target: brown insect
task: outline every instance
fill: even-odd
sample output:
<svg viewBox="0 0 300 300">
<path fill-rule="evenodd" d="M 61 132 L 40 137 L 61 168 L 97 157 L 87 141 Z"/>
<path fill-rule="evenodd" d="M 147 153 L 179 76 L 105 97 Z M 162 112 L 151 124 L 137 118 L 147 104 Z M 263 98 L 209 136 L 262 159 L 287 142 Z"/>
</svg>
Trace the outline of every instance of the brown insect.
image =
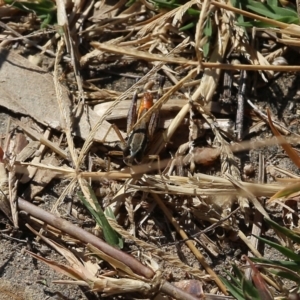
<svg viewBox="0 0 300 300">
<path fill-rule="evenodd" d="M 128 113 L 127 120 L 127 131 L 128 139 L 123 148 L 123 160 L 126 165 L 130 166 L 134 163 L 140 164 L 142 162 L 147 146 L 152 139 L 158 124 L 159 118 L 159 111 L 153 112 L 151 116 L 149 121 L 144 119 L 136 129 L 132 130 L 135 123 L 144 116 L 147 111 L 152 107 L 154 103 L 153 96 L 150 92 L 145 92 L 141 101 L 138 110 L 137 107 L 138 97 L 136 92 L 133 97 Z M 160 96 L 161 98 L 163 86 L 165 82 L 165 77 L 161 76 L 159 80 L 159 88 L 157 96 L 159 100 Z"/>
</svg>

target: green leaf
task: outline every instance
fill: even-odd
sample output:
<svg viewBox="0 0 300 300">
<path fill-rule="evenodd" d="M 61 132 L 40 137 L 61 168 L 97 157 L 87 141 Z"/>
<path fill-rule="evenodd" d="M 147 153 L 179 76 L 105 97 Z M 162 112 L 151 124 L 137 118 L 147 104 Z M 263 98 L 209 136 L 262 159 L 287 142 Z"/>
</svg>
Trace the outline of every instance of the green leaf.
<svg viewBox="0 0 300 300">
<path fill-rule="evenodd" d="M 233 6 L 237 8 L 242 9 L 242 5 L 240 0 L 232 0 L 231 2 Z M 238 13 L 237 20 L 238 24 L 240 22 L 244 22 L 244 17 L 243 15 L 239 15 Z"/>
<path fill-rule="evenodd" d="M 120 249 L 123 244 L 123 242 L 121 238 L 117 232 L 113 229 L 107 220 L 103 211 L 99 204 L 95 194 L 94 193 L 91 187 L 89 187 L 89 189 L 90 195 L 93 201 L 93 203 L 96 209 L 94 209 L 86 199 L 82 193 L 78 193 L 78 196 L 93 216 L 98 225 L 102 228 L 103 232 L 104 240 L 109 244 Z"/>
<path fill-rule="evenodd" d="M 241 285 L 242 279 L 243 281 L 244 274 L 245 273 L 241 272 L 239 268 L 234 264 L 232 265 L 234 273 L 236 277 L 236 279 L 234 279 L 238 285 Z"/>
<path fill-rule="evenodd" d="M 207 42 L 203 45 L 203 49 L 202 47 L 204 57 L 207 58 L 209 53 L 210 47 L 210 46 L 209 42 Z"/>
<path fill-rule="evenodd" d="M 254 6 L 250 5 L 246 5 L 246 8 L 255 12 L 266 17 L 268 17 L 272 19 L 273 19 L 279 16 L 277 16 L 271 11 L 267 10 L 265 6 L 262 5 L 262 3 L 256 3 L 258 4 Z"/>
<path fill-rule="evenodd" d="M 125 5 L 126 7 L 130 7 L 132 5 L 137 1 L 135 0 L 129 0 Z"/>
<path fill-rule="evenodd" d="M 34 12 L 41 20 L 42 21 L 41 28 L 46 28 L 53 20 L 53 25 L 56 19 L 56 7 L 55 2 L 54 2 L 50 0 L 42 0 L 34 2 L 25 1 L 5 0 L 4 1 L 5 3 L 19 9 L 19 10 L 27 12 Z"/>
<path fill-rule="evenodd" d="M 274 6 L 265 5 L 267 6 L 265 7 L 274 13 L 276 17 L 278 16 L 285 17 L 289 17 L 298 18 L 298 16 L 297 12 L 289 8 L 285 8 Z"/>
<path fill-rule="evenodd" d="M 231 283 L 231 282 L 224 278 L 220 276 L 220 278 L 232 296 L 233 296 L 238 300 L 244 300 L 245 298 L 244 296 L 241 288 L 239 288 Z"/>
<path fill-rule="evenodd" d="M 279 267 L 283 267 L 295 272 L 300 272 L 300 262 L 290 261 L 284 261 L 270 260 L 262 258 L 253 258 L 255 257 L 251 258 L 251 261 L 264 264 L 269 264 L 274 265 L 274 268 Z"/>
<path fill-rule="evenodd" d="M 242 288 L 244 296 L 245 294 L 246 299 L 253 300 L 262 300 L 259 295 L 259 293 L 257 289 L 254 286 L 251 281 L 247 280 L 244 276 L 242 283 Z"/>
<path fill-rule="evenodd" d="M 260 14 L 273 19 L 280 17 L 294 17 L 298 18 L 298 16 L 297 12 L 291 9 L 287 8 L 278 7 L 277 5 L 270 5 L 257 1 L 248 0 L 245 6 L 251 10 L 252 10 Z"/>
<path fill-rule="evenodd" d="M 276 0 L 267 0 L 267 4 L 270 6 L 278 6 L 278 1 Z"/>
<path fill-rule="evenodd" d="M 299 273 L 300 271 L 300 262 L 288 261 L 279 261 L 271 260 L 260 258 L 251 258 L 252 261 L 258 263 L 273 265 L 264 268 L 268 268 L 268 271 L 273 274 L 284 278 L 293 281 L 298 285 L 300 286 L 300 276 L 298 276 L 294 273 Z M 280 269 L 276 267 L 281 267 Z M 288 270 L 281 269 L 284 268 Z"/>
<path fill-rule="evenodd" d="M 286 271 L 281 270 L 271 269 L 272 270 L 268 270 L 272 273 L 277 276 L 279 276 L 286 279 L 294 282 L 299 286 L 300 286 L 300 278 L 294 274 Z"/>
<path fill-rule="evenodd" d="M 258 239 L 264 242 L 273 248 L 278 250 L 280 252 L 285 256 L 290 259 L 297 262 L 300 262 L 300 255 L 297 254 L 291 250 L 287 248 L 275 243 L 268 240 L 264 238 L 253 235 L 254 236 Z"/>
<path fill-rule="evenodd" d="M 278 21 L 289 24 L 299 24 L 300 22 L 299 18 L 297 17 L 291 17 L 285 16 L 287 17 L 283 17 L 275 18 L 276 21 Z"/>
<path fill-rule="evenodd" d="M 251 27 L 266 28 L 275 27 L 267 23 L 260 21 L 249 21 L 247 22 L 238 22 L 237 25 L 244 27 Z"/>
<path fill-rule="evenodd" d="M 51 22 L 52 18 L 52 14 L 47 14 L 43 19 L 43 16 L 40 16 L 41 20 L 42 20 L 41 29 L 46 28 Z"/>
<path fill-rule="evenodd" d="M 208 18 L 203 31 L 205 37 L 206 36 L 208 38 L 206 43 L 204 44 L 203 48 L 203 52 L 205 59 L 208 56 L 210 48 L 210 43 L 212 35 L 212 23 L 210 18 Z"/>
<path fill-rule="evenodd" d="M 300 244 L 300 237 L 299 235 L 295 233 L 291 230 L 285 227 L 281 226 L 277 223 L 269 219 L 266 218 L 264 219 L 267 224 L 277 231 L 281 233 L 285 236 L 289 238 L 294 242 Z"/>
<path fill-rule="evenodd" d="M 231 2 L 233 6 L 237 8 L 242 9 L 242 7 L 241 0 L 232 0 Z M 236 21 L 237 19 L 237 24 L 239 25 L 241 23 L 245 23 L 244 16 L 240 14 L 237 14 Z M 244 32 L 245 36 L 249 38 L 248 35 L 247 31 L 242 27 L 247 27 L 247 26 L 240 25 Z M 249 27 L 252 26 L 254 25 L 250 25 Z"/>
<path fill-rule="evenodd" d="M 13 6 L 23 11 L 28 11 L 26 12 L 33 11 L 39 16 L 43 14 L 45 14 L 52 13 L 56 11 L 56 8 L 55 3 L 49 0 L 42 0 L 38 2 L 31 2 L 23 1 L 19 2 L 12 0 L 4 0 L 5 3 Z"/>
<path fill-rule="evenodd" d="M 252 11 L 256 13 L 272 19 L 278 21 L 290 24 L 299 24 L 300 22 L 299 17 L 297 11 L 291 8 L 285 8 L 278 6 L 278 0 L 268 0 L 266 4 L 258 1 L 248 0 L 240 0 L 242 2 L 238 2 L 239 0 L 234 0 L 233 5 L 238 8 L 246 9 Z M 258 22 L 254 20 L 251 20 L 243 24 L 243 20 L 238 19 L 238 25 L 246 27 L 253 25 L 260 27 L 272 27 L 264 23 Z"/>
<path fill-rule="evenodd" d="M 105 216 L 106 216 L 114 220 L 116 220 L 116 218 L 111 208 L 109 207 L 107 207 L 104 211 Z M 121 239 L 118 233 L 118 238 L 119 238 L 118 242 L 118 246 L 121 250 L 124 246 L 124 243 L 122 237 Z"/>
<path fill-rule="evenodd" d="M 212 19 L 208 18 L 204 28 L 204 31 L 203 32 L 205 36 L 211 37 L 212 35 L 212 25 L 211 20 Z"/>
<path fill-rule="evenodd" d="M 179 28 L 179 31 L 185 31 L 195 27 L 196 26 L 196 22 L 191 22 Z"/>
</svg>

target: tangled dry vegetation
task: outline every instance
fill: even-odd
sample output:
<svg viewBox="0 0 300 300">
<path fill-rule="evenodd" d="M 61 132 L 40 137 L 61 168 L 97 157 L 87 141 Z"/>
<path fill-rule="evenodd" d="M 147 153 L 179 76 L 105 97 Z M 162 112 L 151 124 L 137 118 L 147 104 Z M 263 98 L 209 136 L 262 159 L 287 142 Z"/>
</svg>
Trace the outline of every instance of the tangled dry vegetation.
<svg viewBox="0 0 300 300">
<path fill-rule="evenodd" d="M 219 299 L 232 298 L 220 277 L 231 270 L 230 261 L 245 267 L 245 277 L 251 279 L 256 270 L 249 260 L 246 264 L 229 252 L 225 263 L 226 248 L 252 256 L 263 257 L 258 248 L 258 240 L 251 233 L 261 235 L 263 218 L 271 219 L 270 213 L 285 207 L 279 221 L 292 229 L 297 227 L 298 209 L 281 200 L 297 199 L 299 177 L 291 171 L 278 168 L 258 150 L 257 163 L 247 164 L 245 157 L 250 149 L 261 149 L 281 144 L 296 166 L 300 166 L 298 152 L 291 145 L 297 146 L 299 136 L 292 128 L 297 122 L 284 123 L 272 111 L 256 102 L 253 96 L 285 74 L 294 76 L 300 67 L 289 62 L 299 60 L 299 20 L 295 3 L 279 3 L 269 0 L 268 5 L 278 9 L 277 18 L 272 18 L 273 12 L 262 14 L 262 2 L 183 1 L 55 1 L 41 0 L 36 2 L 4 0 L 1 7 L 1 88 L 3 95 L 0 105 L 14 114 L 2 139 L 0 208 L 11 222 L 4 228 L 11 236 L 27 227 L 36 235 L 39 242 L 48 244 L 68 260 L 65 265 L 36 254 L 34 249 L 28 253 L 83 286 L 107 296 L 118 295 L 129 297 L 192 299 Z M 136 111 L 129 109 L 134 94 L 143 99 L 143 89 L 155 99 L 125 132 L 125 123 L 131 120 Z M 267 299 L 289 294 L 294 286 L 288 288 L 266 272 L 264 279 L 272 287 Z M 60 195 L 55 203 L 47 203 L 47 188 L 52 179 L 60 189 Z M 160 120 L 153 136 L 148 133 L 153 115 L 159 112 Z M 158 91 L 157 81 L 163 75 L 167 80 L 162 93 Z M 129 149 L 129 160 L 123 159 L 120 139 Z M 279 237 L 281 244 L 296 246 Z M 137 162 L 134 146 L 142 159 Z M 25 211 L 28 215 L 20 217 L 19 211 Z M 289 16 L 280 16 L 285 8 Z"/>
</svg>

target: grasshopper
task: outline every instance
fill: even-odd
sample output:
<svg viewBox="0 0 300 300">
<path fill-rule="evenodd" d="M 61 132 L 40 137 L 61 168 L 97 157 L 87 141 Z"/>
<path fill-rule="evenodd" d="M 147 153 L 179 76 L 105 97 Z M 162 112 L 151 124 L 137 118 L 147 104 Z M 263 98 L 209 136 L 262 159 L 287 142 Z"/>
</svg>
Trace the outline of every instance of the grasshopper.
<svg viewBox="0 0 300 300">
<path fill-rule="evenodd" d="M 138 97 L 136 91 L 133 96 L 131 104 L 128 112 L 127 121 L 127 132 L 128 138 L 124 145 L 123 150 L 123 159 L 124 163 L 128 166 L 132 166 L 133 163 L 139 164 L 142 162 L 147 146 L 152 139 L 159 122 L 159 111 L 154 112 L 151 116 L 149 121 L 143 120 L 139 126 L 133 130 L 132 129 L 135 123 L 144 116 L 147 111 L 152 107 L 154 103 L 153 96 L 150 92 L 145 92 L 141 101 L 138 110 L 137 107 Z M 165 77 L 161 76 L 159 80 L 159 88 L 157 96 L 158 100 L 162 96 L 163 88 L 165 81 Z"/>
</svg>

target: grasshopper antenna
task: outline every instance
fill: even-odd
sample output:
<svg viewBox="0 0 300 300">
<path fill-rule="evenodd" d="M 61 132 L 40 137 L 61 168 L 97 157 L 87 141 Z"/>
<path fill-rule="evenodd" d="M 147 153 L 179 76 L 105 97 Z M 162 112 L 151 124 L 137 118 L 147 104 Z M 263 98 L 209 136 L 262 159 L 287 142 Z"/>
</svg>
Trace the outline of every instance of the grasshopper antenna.
<svg viewBox="0 0 300 300">
<path fill-rule="evenodd" d="M 166 77 L 164 76 L 159 76 L 159 80 L 158 78 L 159 83 L 159 87 L 157 95 L 157 100 L 161 98 L 163 94 L 163 87 L 165 83 L 166 79 Z"/>
</svg>

